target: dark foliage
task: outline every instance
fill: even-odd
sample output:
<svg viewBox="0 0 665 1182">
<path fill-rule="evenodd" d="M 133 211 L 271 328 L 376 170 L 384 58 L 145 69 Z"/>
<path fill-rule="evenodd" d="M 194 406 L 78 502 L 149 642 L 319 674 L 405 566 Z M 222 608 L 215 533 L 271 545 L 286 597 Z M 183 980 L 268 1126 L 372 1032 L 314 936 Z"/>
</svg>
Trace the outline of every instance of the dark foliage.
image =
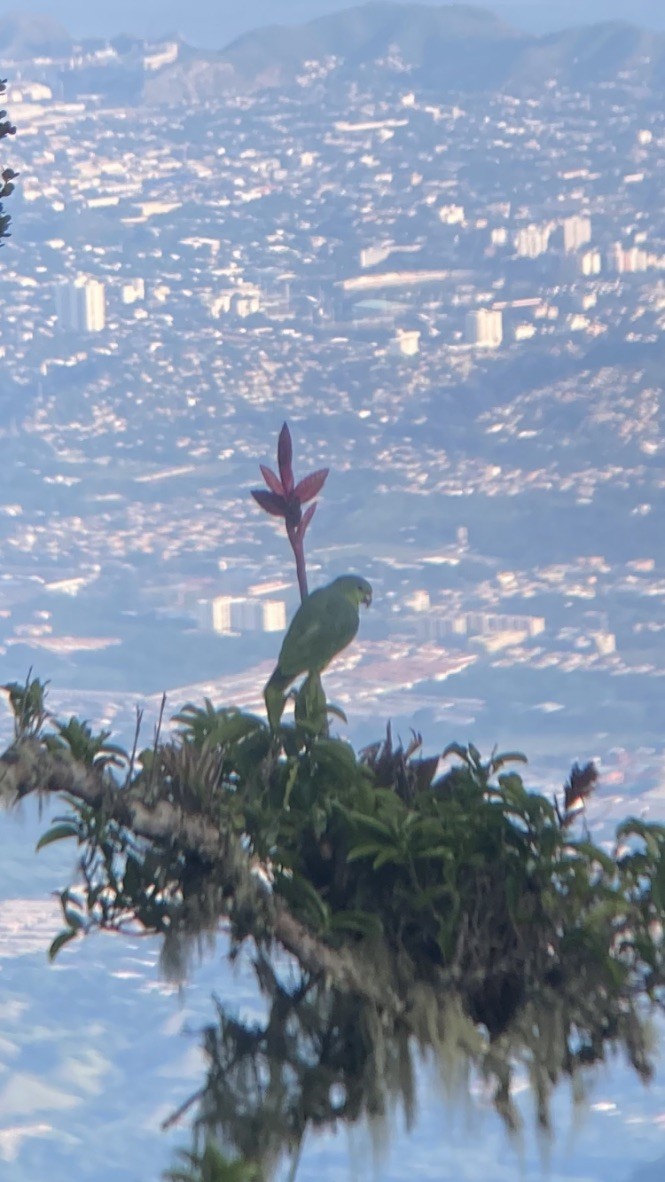
<svg viewBox="0 0 665 1182">
<path fill-rule="evenodd" d="M 10 236 L 9 232 L 10 216 L 4 212 L 3 200 L 10 196 L 14 188 L 13 182 L 18 174 L 8 167 L 4 167 L 0 172 L 0 245 L 3 244 L 1 240 Z M 16 129 L 7 118 L 6 110 L 0 110 L 0 141 L 4 138 L 15 134 Z M 6 84 L 5 80 L 0 79 L 0 100 L 6 91 Z"/>
</svg>

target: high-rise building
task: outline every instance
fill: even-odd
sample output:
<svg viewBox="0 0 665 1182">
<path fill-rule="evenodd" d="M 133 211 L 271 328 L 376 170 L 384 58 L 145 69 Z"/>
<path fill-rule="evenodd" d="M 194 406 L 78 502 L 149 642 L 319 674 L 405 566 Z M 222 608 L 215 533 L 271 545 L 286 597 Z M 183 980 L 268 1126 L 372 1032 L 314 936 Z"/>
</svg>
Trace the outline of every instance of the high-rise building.
<svg viewBox="0 0 665 1182">
<path fill-rule="evenodd" d="M 591 241 L 591 221 L 589 217 L 585 216 L 574 215 L 563 220 L 563 231 L 564 249 L 565 253 L 570 253 L 577 250 Z"/>
<path fill-rule="evenodd" d="M 587 276 L 599 274 L 602 268 L 602 258 L 599 249 L 589 249 L 578 256 L 578 261 L 579 269 L 582 275 Z"/>
<path fill-rule="evenodd" d="M 548 248 L 551 227 L 547 225 L 541 226 L 532 223 L 518 231 L 515 237 L 515 245 L 516 253 L 522 257 L 534 258 L 546 252 Z"/>
<path fill-rule="evenodd" d="M 502 314 L 501 310 L 481 308 L 469 312 L 466 317 L 466 338 L 468 343 L 480 347 L 487 347 L 494 348 L 499 346 L 503 339 L 503 327 Z"/>
<path fill-rule="evenodd" d="M 607 255 L 608 268 L 618 273 L 632 273 L 646 270 L 649 264 L 649 256 L 647 251 L 636 246 L 625 248 L 619 243 L 614 243 Z"/>
<path fill-rule="evenodd" d="M 84 276 L 80 276 L 73 280 L 64 280 L 56 285 L 54 293 L 56 312 L 59 326 L 63 332 L 101 332 L 105 326 L 105 285 L 99 281 Z"/>
</svg>

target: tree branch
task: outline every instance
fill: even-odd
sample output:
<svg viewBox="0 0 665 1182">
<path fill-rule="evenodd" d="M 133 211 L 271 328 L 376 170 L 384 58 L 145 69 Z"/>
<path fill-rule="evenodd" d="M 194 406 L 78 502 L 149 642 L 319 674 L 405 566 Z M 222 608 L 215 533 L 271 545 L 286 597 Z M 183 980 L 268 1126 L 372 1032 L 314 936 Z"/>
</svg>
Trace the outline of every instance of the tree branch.
<svg viewBox="0 0 665 1182">
<path fill-rule="evenodd" d="M 397 995 L 380 985 L 368 966 L 347 951 L 332 948 L 296 919 L 281 900 L 273 896 L 252 869 L 249 858 L 235 837 L 201 816 L 188 814 L 164 799 L 149 807 L 131 787 L 120 788 L 110 774 L 77 763 L 66 751 L 48 751 L 39 740 L 30 738 L 17 741 L 0 758 L 0 801 L 10 807 L 30 794 L 67 794 L 95 808 L 103 806 L 108 817 L 142 839 L 192 852 L 220 868 L 223 878 L 234 893 L 241 887 L 244 897 L 250 892 L 265 923 L 265 933 L 250 933 L 259 944 L 265 936 L 273 938 L 296 959 L 305 972 L 323 978 L 331 985 L 346 993 L 354 994 L 395 1018 L 404 1010 L 404 1004 Z"/>
</svg>

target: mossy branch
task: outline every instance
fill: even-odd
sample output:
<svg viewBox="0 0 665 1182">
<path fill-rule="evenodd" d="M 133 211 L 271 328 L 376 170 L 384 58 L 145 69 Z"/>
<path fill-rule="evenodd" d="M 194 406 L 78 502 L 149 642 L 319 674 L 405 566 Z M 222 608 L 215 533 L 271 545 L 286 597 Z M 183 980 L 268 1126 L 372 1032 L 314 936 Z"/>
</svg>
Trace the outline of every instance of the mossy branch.
<svg viewBox="0 0 665 1182">
<path fill-rule="evenodd" d="M 194 853 L 208 864 L 210 873 L 215 869 L 229 899 L 230 918 L 234 918 L 232 899 L 239 895 L 243 901 L 243 920 L 245 928 L 251 912 L 251 934 L 257 943 L 274 940 L 296 958 L 303 971 L 325 980 L 327 984 L 358 997 L 397 1016 L 402 1007 L 396 995 L 380 987 L 375 978 L 359 965 L 356 958 L 325 943 L 292 914 L 282 900 L 275 898 L 258 875 L 253 872 L 250 858 L 235 835 L 215 825 L 204 816 L 188 814 L 168 801 L 158 800 L 149 805 L 141 797 L 141 789 L 119 787 L 109 772 L 83 766 L 65 751 L 49 751 L 39 738 L 27 738 L 12 745 L 0 758 L 0 800 L 10 806 L 30 795 L 64 795 L 102 812 L 108 821 L 113 821 L 138 838 L 168 849 Z"/>
</svg>

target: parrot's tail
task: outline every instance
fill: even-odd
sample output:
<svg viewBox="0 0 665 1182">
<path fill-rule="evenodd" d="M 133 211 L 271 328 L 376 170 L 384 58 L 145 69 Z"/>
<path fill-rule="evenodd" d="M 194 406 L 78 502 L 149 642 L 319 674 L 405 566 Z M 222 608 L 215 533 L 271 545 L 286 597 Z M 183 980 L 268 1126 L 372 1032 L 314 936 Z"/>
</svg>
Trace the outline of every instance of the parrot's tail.
<svg viewBox="0 0 665 1182">
<path fill-rule="evenodd" d="M 283 675 L 278 665 L 271 676 L 264 689 L 264 697 L 270 725 L 273 730 L 279 725 L 286 701 L 285 691 L 293 678 Z"/>
</svg>

